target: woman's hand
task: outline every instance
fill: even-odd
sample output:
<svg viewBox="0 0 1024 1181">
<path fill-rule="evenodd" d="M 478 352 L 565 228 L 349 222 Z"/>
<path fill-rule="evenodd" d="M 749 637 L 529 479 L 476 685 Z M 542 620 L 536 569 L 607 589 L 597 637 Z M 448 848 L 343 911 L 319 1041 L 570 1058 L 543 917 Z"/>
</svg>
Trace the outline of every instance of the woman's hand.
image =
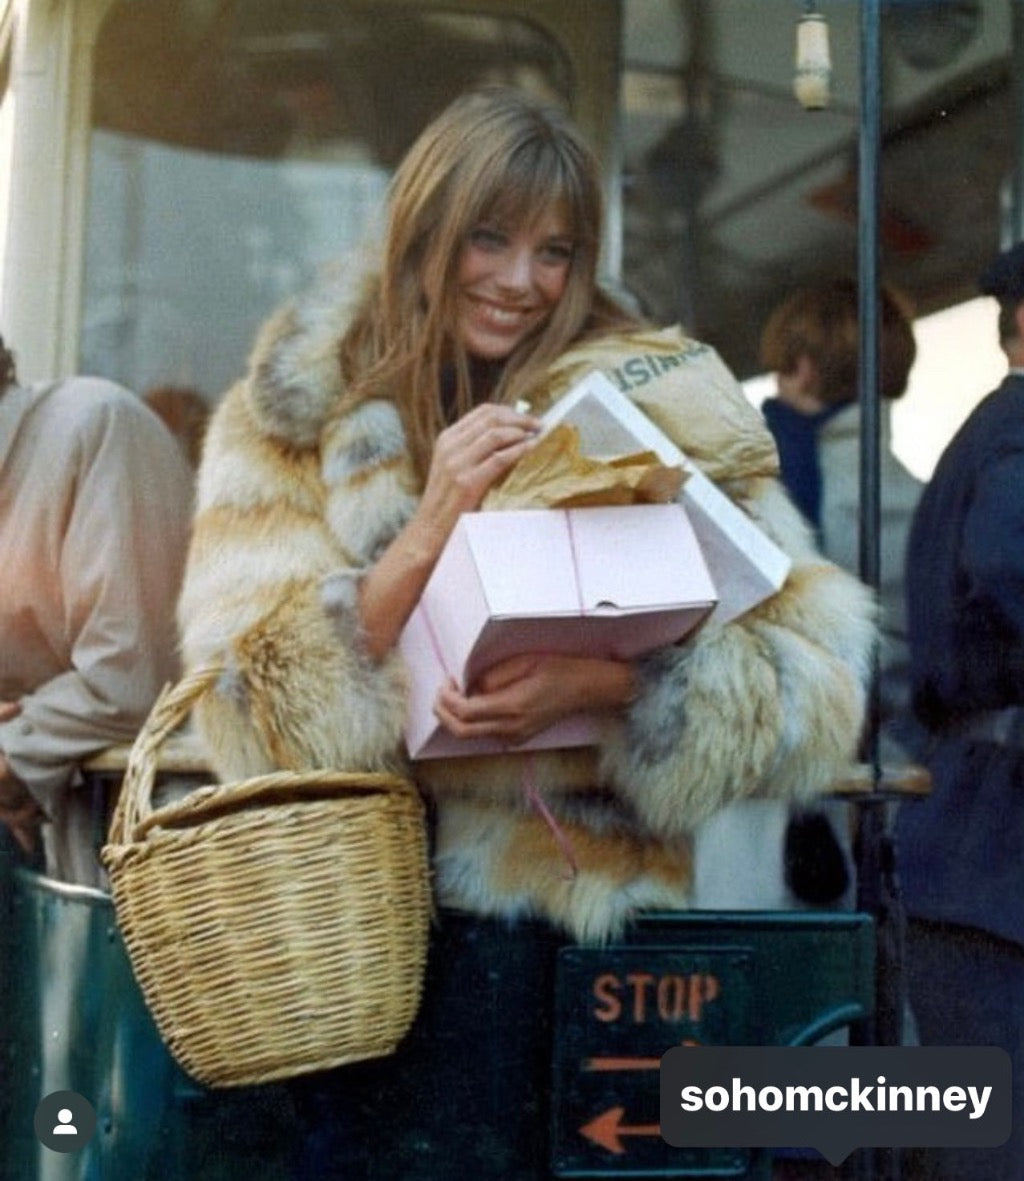
<svg viewBox="0 0 1024 1181">
<path fill-rule="evenodd" d="M 436 442 L 424 492 L 416 512 L 361 583 L 360 614 L 367 653 L 379 660 L 392 648 L 413 609 L 461 513 L 477 508 L 490 487 L 512 467 L 531 445 L 541 426 L 540 420 L 499 404 L 484 404 L 476 407 L 440 434 Z"/>
<path fill-rule="evenodd" d="M 544 654 L 525 654 L 511 658 L 489 669 L 467 693 L 462 693 L 453 683 L 440 690 L 434 712 L 445 728 L 459 738 L 480 737 L 498 738 L 514 745 L 523 742 L 565 717 L 578 712 L 620 711 L 635 697 L 635 675 L 631 664 L 618 661 Z"/>
<path fill-rule="evenodd" d="M 487 403 L 476 407 L 439 435 L 434 450 L 425 488 L 413 524 L 437 536 L 439 553 L 461 514 L 477 508 L 490 488 L 505 475 L 534 442 L 542 424 L 537 418 L 519 413 L 508 406 Z"/>
</svg>

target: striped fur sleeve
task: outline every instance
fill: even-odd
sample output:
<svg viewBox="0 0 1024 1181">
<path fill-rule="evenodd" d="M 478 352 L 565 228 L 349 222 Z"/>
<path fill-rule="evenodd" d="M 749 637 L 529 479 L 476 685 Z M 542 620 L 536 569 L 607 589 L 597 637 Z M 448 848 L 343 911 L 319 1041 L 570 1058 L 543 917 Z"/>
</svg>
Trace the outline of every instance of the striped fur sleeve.
<svg viewBox="0 0 1024 1181">
<path fill-rule="evenodd" d="M 356 596 L 361 573 L 401 525 L 414 502 L 402 489 L 399 436 L 379 429 L 380 409 L 372 406 L 324 432 L 320 447 L 290 446 L 263 430 L 243 384 L 228 394 L 211 423 L 199 478 L 193 535 L 178 615 L 186 667 L 212 663 L 224 669 L 216 687 L 197 707 L 196 720 L 217 773 L 224 779 L 249 777 L 276 768 L 382 769 L 396 765 L 405 699 L 401 665 L 396 655 L 376 664 L 362 651 Z"/>
</svg>

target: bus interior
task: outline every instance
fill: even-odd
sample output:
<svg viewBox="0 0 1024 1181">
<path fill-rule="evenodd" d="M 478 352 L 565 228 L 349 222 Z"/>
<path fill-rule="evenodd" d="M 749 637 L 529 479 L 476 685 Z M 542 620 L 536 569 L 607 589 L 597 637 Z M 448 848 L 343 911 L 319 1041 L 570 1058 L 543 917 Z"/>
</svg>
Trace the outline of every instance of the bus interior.
<svg viewBox="0 0 1024 1181">
<path fill-rule="evenodd" d="M 212 402 L 241 374 L 256 327 L 271 309 L 340 257 L 373 243 L 390 172 L 423 123 L 462 89 L 490 80 L 526 87 L 567 104 L 604 162 L 606 202 L 605 275 L 628 291 L 657 323 L 676 323 L 715 347 L 742 380 L 758 373 L 758 335 L 771 306 L 792 287 L 837 272 L 856 274 L 859 247 L 858 176 L 861 121 L 861 4 L 845 0 L 570 0 L 77 0 L 0 2 L 0 315 L 27 378 L 86 370 L 142 391 L 158 383 L 191 386 Z M 903 0 L 881 4 L 881 206 L 876 233 L 883 277 L 903 289 L 922 318 L 972 298 L 976 275 L 1002 242 L 1020 234 L 1022 4 L 1017 0 Z M 827 105 L 805 110 L 793 94 L 796 25 L 812 9 L 824 18 L 829 33 L 831 81 Z"/>
</svg>

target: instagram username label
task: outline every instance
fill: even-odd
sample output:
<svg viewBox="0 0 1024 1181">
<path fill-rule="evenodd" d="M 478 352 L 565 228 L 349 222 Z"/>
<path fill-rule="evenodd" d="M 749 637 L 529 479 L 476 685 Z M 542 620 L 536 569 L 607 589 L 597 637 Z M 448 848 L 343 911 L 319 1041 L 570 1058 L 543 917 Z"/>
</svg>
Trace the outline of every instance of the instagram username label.
<svg viewBox="0 0 1024 1181">
<path fill-rule="evenodd" d="M 660 1086 L 661 1136 L 674 1147 L 815 1147 L 834 1166 L 859 1147 L 993 1147 L 1005 1143 L 1011 1131 L 1011 1061 L 1005 1050 L 991 1047 L 687 1047 L 670 1048 L 661 1059 Z"/>
</svg>

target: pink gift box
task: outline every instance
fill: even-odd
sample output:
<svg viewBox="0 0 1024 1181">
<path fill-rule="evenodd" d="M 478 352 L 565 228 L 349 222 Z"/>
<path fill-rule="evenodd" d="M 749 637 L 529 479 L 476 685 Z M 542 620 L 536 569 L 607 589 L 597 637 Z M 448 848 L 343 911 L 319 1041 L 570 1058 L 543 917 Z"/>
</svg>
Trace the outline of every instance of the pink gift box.
<svg viewBox="0 0 1024 1181">
<path fill-rule="evenodd" d="M 490 666 L 522 652 L 540 652 L 624 659 L 679 641 L 711 613 L 717 595 L 685 509 L 677 503 L 559 510 L 551 509 L 468 513 L 461 516 L 399 641 L 409 676 L 409 698 L 405 734 L 410 757 L 416 759 L 497 753 L 507 747 L 494 739 L 458 739 L 440 726 L 432 710 L 439 690 L 450 677 L 464 688 Z M 597 715 L 577 715 L 561 721 L 514 750 L 591 745 L 601 732 Z"/>
</svg>

